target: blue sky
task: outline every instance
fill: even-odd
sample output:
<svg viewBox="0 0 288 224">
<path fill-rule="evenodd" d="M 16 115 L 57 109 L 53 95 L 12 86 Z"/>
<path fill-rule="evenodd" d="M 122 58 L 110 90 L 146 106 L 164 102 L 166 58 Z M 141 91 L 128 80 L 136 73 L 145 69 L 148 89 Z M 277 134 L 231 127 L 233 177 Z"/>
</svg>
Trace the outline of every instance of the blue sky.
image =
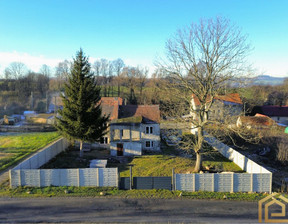
<svg viewBox="0 0 288 224">
<path fill-rule="evenodd" d="M 253 63 L 259 74 L 263 73 L 274 76 L 288 77 L 288 0 L 238 0 L 177 0 L 173 1 L 165 0 L 118 0 L 113 1 L 79 0 L 0 0 L 0 72 L 13 61 L 21 61 L 33 70 L 37 71 L 43 63 L 53 67 L 60 61 L 72 58 L 81 46 L 92 62 L 97 59 L 102 58 L 112 59 L 122 58 L 126 64 L 134 66 L 138 65 L 152 67 L 157 56 L 163 56 L 165 51 L 165 43 L 177 30 L 197 21 L 201 18 L 208 18 L 218 16 L 224 16 L 240 27 L 243 33 L 248 35 L 248 39 L 254 49 L 249 57 L 249 61 Z"/>
</svg>

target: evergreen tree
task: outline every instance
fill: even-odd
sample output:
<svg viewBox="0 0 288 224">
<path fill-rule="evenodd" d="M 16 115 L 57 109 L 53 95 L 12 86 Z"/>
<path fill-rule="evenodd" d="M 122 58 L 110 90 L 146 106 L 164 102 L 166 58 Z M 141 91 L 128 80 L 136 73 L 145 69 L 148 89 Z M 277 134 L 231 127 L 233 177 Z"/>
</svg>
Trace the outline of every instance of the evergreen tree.
<svg viewBox="0 0 288 224">
<path fill-rule="evenodd" d="M 72 65 L 68 81 L 65 85 L 65 93 L 62 97 L 63 104 L 63 109 L 59 110 L 60 118 L 57 118 L 57 128 L 63 136 L 73 140 L 78 140 L 80 143 L 80 157 L 83 157 L 83 142 L 87 141 L 90 142 L 98 141 L 105 134 L 106 134 L 108 117 L 101 115 L 100 94 L 100 87 L 97 86 L 93 75 L 90 70 L 91 68 L 87 57 L 84 56 L 82 49 L 77 53 Z"/>
</svg>

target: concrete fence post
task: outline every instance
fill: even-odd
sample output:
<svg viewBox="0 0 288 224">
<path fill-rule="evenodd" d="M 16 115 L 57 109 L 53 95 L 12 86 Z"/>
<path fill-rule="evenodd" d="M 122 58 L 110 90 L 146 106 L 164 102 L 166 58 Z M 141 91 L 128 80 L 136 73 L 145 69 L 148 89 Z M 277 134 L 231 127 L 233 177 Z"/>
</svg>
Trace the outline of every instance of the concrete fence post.
<svg viewBox="0 0 288 224">
<path fill-rule="evenodd" d="M 96 168 L 96 186 L 99 187 L 99 168 Z"/>
<path fill-rule="evenodd" d="M 78 181 L 78 187 L 80 187 L 80 169 L 77 169 L 77 173 Z"/>
<path fill-rule="evenodd" d="M 172 173 L 171 184 L 171 188 L 173 192 L 175 189 L 175 178 L 174 180 L 175 177 L 174 168 L 172 168 Z"/>
<path fill-rule="evenodd" d="M 22 186 L 22 182 L 21 173 L 21 169 L 19 169 L 19 186 Z"/>
<path fill-rule="evenodd" d="M 212 176 L 211 187 L 211 191 L 214 192 L 215 190 L 215 175 L 213 172 Z"/>
<path fill-rule="evenodd" d="M 234 174 L 232 171 L 231 176 L 231 187 L 230 192 L 233 193 L 234 191 Z"/>
<path fill-rule="evenodd" d="M 132 166 L 130 166 L 130 190 L 132 190 L 133 186 L 133 179 L 132 170 Z M 121 135 L 120 134 L 120 136 L 121 136 Z"/>
<path fill-rule="evenodd" d="M 11 189 L 12 187 L 12 170 L 10 168 L 9 173 L 9 183 Z"/>
<path fill-rule="evenodd" d="M 253 173 L 249 174 L 251 175 L 250 180 L 251 184 L 250 188 L 251 187 L 250 189 L 252 193 L 253 191 Z"/>
<path fill-rule="evenodd" d="M 41 169 L 38 170 L 39 182 L 39 187 L 41 187 Z"/>
<path fill-rule="evenodd" d="M 119 177 L 119 173 L 118 169 L 117 169 L 115 181 L 116 181 L 116 185 L 119 190 L 119 179 L 120 181 Z"/>
<path fill-rule="evenodd" d="M 193 192 L 197 191 L 196 190 L 196 174 L 195 173 L 192 174 L 193 176 L 192 175 L 193 179 Z"/>
</svg>

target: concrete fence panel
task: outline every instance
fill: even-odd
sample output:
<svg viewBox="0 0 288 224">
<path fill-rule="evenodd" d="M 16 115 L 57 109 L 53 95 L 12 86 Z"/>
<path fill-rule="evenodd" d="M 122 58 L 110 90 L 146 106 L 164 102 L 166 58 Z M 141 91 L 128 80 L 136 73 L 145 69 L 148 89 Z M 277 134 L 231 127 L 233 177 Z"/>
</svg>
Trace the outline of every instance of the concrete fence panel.
<svg viewBox="0 0 288 224">
<path fill-rule="evenodd" d="M 232 148 L 226 145 L 215 138 L 213 137 L 205 137 L 205 141 L 218 151 L 224 156 L 235 163 L 236 164 L 242 169 L 248 173 L 268 173 L 266 174 L 272 173 L 266 169 L 248 158 L 243 155 Z"/>
<path fill-rule="evenodd" d="M 205 173 L 201 174 L 175 174 L 175 189 L 185 191 L 204 191 L 227 192 L 271 192 L 272 190 L 271 185 L 272 187 L 272 174 L 262 173 L 255 174 L 245 173 Z"/>
<path fill-rule="evenodd" d="M 253 187 L 252 175 L 254 174 L 240 173 L 236 173 L 238 174 L 234 174 L 234 191 L 237 192 L 251 192 L 253 191 L 252 187 Z"/>
<path fill-rule="evenodd" d="M 15 167 L 14 166 L 13 170 L 22 169 L 36 169 L 42 166 L 61 152 L 65 150 L 68 146 L 68 142 L 66 139 L 62 138 L 56 141 L 57 142 L 52 143 L 40 151 L 28 158 L 24 161 L 19 164 Z"/>
<path fill-rule="evenodd" d="M 229 173 L 225 174 L 213 174 L 214 176 L 214 184 L 211 181 L 211 185 L 214 185 L 214 189 L 215 192 L 231 192 L 231 191 L 233 188 L 233 184 L 232 179 L 233 181 L 233 176 Z M 201 175 L 205 176 L 205 174 L 203 174 Z"/>
<path fill-rule="evenodd" d="M 11 183 L 11 187 L 24 186 L 42 187 L 51 186 L 88 186 L 111 187 L 118 187 L 118 168 L 87 168 L 85 169 L 26 169 L 10 170 Z"/>
</svg>

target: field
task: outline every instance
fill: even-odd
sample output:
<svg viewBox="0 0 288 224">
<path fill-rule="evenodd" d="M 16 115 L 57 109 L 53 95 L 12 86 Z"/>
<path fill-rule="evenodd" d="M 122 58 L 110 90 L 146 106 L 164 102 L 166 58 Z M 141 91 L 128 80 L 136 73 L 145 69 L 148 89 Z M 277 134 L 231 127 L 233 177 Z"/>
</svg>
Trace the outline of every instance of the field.
<svg viewBox="0 0 288 224">
<path fill-rule="evenodd" d="M 15 164 L 21 160 L 25 157 L 38 150 L 44 147 L 48 144 L 60 137 L 57 132 L 46 132 L 44 133 L 20 133 L 8 135 L 4 135 L 0 136 L 0 171 L 1 171 Z"/>
</svg>

